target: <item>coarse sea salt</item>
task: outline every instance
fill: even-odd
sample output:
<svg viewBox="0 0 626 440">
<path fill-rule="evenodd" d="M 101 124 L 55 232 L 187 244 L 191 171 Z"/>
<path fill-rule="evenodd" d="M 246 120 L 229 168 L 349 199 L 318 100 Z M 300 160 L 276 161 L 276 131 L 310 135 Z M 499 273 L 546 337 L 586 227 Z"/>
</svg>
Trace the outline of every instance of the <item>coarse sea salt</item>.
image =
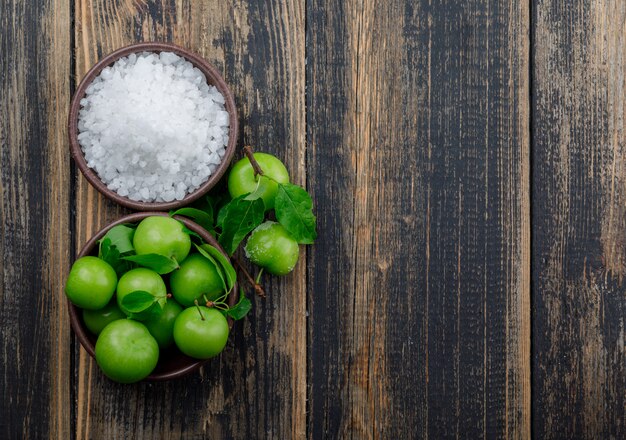
<svg viewBox="0 0 626 440">
<path fill-rule="evenodd" d="M 224 156 L 228 141 L 229 115 L 224 106 L 224 96 L 213 86 L 208 85 L 204 74 L 185 59 L 171 52 L 151 53 L 145 52 L 121 58 L 101 72 L 86 89 L 86 95 L 81 101 L 78 124 L 78 139 L 88 166 L 95 171 L 108 188 L 134 201 L 151 202 L 168 202 L 182 199 L 200 186 L 214 173 Z"/>
</svg>

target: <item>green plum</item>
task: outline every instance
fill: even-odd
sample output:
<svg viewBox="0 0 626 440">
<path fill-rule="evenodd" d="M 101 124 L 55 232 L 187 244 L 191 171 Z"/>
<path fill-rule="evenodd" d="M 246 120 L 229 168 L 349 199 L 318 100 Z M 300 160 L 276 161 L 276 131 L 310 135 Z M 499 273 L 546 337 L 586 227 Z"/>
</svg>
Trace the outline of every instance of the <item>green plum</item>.
<svg viewBox="0 0 626 440">
<path fill-rule="evenodd" d="M 119 280 L 117 287 L 117 303 L 121 310 L 128 315 L 132 314 L 122 304 L 123 298 L 130 293 L 136 291 L 145 291 L 159 298 L 158 301 L 162 308 L 165 305 L 167 293 L 165 283 L 159 274 L 147 268 L 136 268 L 125 273 Z"/>
<path fill-rule="evenodd" d="M 207 359 L 217 355 L 223 350 L 227 342 L 229 331 L 228 322 L 222 313 L 216 309 L 201 306 L 188 308 L 179 314 L 175 321 L 173 334 L 176 345 L 183 353 L 191 357 L 199 359 Z"/>
<path fill-rule="evenodd" d="M 102 308 L 108 304 L 114 294 L 117 282 L 117 276 L 115 270 L 106 262 L 96 257 L 90 256 L 86 256 L 76 260 L 72 267 L 68 276 L 65 288 L 65 292 L 70 301 L 77 306 L 85 309 L 94 310 Z"/>
<path fill-rule="evenodd" d="M 256 228 L 251 234 L 246 244 L 245 249 L 246 256 L 255 264 L 263 268 L 268 272 L 275 275 L 285 275 L 293 270 L 299 258 L 299 248 L 298 244 L 287 231 L 283 226 L 275 222 L 267 221 Z"/>
<path fill-rule="evenodd" d="M 278 186 L 276 182 L 283 183 L 289 183 L 289 175 L 287 170 L 283 163 L 273 155 L 265 153 L 254 153 L 254 158 L 258 163 L 263 172 L 263 176 L 255 176 L 253 167 L 247 157 L 240 160 L 231 169 L 228 179 L 228 188 L 230 193 L 233 198 L 240 196 L 247 193 L 252 193 L 256 191 L 258 186 L 258 192 L 263 200 L 266 210 L 273 209 Z"/>
<path fill-rule="evenodd" d="M 133 245 L 138 255 L 154 253 L 162 255 L 180 262 L 186 258 L 191 248 L 191 241 L 189 235 L 183 231 L 183 224 L 173 218 L 161 216 L 150 216 L 142 220 L 137 227 L 133 237 Z"/>
<path fill-rule="evenodd" d="M 126 315 L 121 311 L 116 302 L 113 300 L 103 308 L 96 310 L 92 310 L 84 309 L 82 314 L 85 325 L 93 334 L 97 335 L 110 323 L 119 319 L 125 319 Z"/>
<path fill-rule="evenodd" d="M 204 303 L 203 296 L 210 300 L 217 298 L 224 292 L 222 282 L 216 267 L 201 254 L 195 253 L 190 255 L 180 264 L 180 268 L 171 273 L 170 280 L 171 291 L 174 298 L 182 305 L 188 307 L 193 305 L 196 298 L 200 303 Z"/>
<path fill-rule="evenodd" d="M 157 342 L 144 325 L 132 320 L 125 319 L 115 321 L 106 326 L 99 335 L 95 348 L 95 357 L 98 364 L 106 376 L 119 383 L 132 383 L 144 379 L 153 371 L 157 364 L 159 356 L 159 348 Z"/>
<path fill-rule="evenodd" d="M 174 341 L 173 336 L 173 331 L 174 323 L 177 317 L 183 310 L 181 306 L 176 302 L 170 298 L 165 305 L 161 314 L 157 318 L 153 318 L 145 321 L 143 323 L 147 328 L 150 333 L 155 339 L 162 350 L 172 345 Z"/>
</svg>

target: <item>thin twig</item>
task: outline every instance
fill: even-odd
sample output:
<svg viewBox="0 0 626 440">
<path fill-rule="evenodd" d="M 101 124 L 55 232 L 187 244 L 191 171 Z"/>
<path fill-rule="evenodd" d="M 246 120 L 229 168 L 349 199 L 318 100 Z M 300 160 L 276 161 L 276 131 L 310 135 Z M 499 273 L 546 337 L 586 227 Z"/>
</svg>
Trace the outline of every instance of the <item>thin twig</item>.
<svg viewBox="0 0 626 440">
<path fill-rule="evenodd" d="M 248 158 L 253 168 L 255 177 L 258 175 L 264 176 L 264 173 L 262 169 L 254 157 L 254 153 L 252 147 L 250 146 L 245 146 L 244 148 L 244 152 L 245 154 Z"/>
<path fill-rule="evenodd" d="M 260 284 L 258 284 L 246 269 L 237 258 L 232 258 L 233 262 L 244 275 L 249 284 L 253 287 L 256 294 L 264 299 L 266 297 L 266 293 Z"/>
</svg>

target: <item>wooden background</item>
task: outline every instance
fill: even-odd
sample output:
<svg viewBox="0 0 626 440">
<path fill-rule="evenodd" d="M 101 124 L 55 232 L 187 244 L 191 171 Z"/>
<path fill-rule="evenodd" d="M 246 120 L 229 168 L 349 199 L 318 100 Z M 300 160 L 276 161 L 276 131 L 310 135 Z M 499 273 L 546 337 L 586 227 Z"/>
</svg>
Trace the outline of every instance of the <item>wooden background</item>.
<svg viewBox="0 0 626 440">
<path fill-rule="evenodd" d="M 624 332 L 626 309 L 626 3 L 622 0 L 429 0 L 343 1 L 321 0 L 1 0 L 0 5 L 0 361 L 0 438 L 82 439 L 321 438 L 453 438 L 622 439 L 626 437 L 626 365 Z M 71 333 L 62 285 L 77 249 L 101 226 L 124 213 L 89 186 L 71 162 L 65 125 L 71 93 L 86 70 L 102 56 L 131 42 L 149 40 L 172 41 L 198 52 L 218 67 L 235 92 L 241 121 L 240 143 L 275 153 L 286 162 L 296 182 L 307 186 L 315 201 L 321 238 L 305 251 L 293 275 L 267 283 L 268 299 L 254 299 L 254 313 L 235 328 L 224 354 L 194 375 L 169 383 L 115 384 L 105 378 Z"/>
</svg>

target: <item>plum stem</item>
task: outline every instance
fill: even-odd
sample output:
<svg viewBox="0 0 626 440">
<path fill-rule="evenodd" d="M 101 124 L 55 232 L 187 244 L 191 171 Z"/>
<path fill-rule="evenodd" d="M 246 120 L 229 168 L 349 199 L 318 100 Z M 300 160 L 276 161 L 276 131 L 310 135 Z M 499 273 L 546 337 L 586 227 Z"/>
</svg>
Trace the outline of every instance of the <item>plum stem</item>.
<svg viewBox="0 0 626 440">
<path fill-rule="evenodd" d="M 255 159 L 253 150 L 251 146 L 245 146 L 244 148 L 244 152 L 245 154 L 248 158 L 251 164 L 254 171 L 254 176 L 261 175 L 263 177 L 264 173 L 258 162 Z"/>
<path fill-rule="evenodd" d="M 241 273 L 243 273 L 244 277 L 248 282 L 254 289 L 255 293 L 260 297 L 265 298 L 266 294 L 262 286 L 257 282 L 255 280 L 246 269 L 239 261 L 239 260 L 233 257 L 233 261 L 238 268 L 239 268 Z"/>
<path fill-rule="evenodd" d="M 255 280 L 256 285 L 260 285 L 260 281 L 262 274 L 263 276 L 264 268 L 261 268 L 256 277 Z"/>
<path fill-rule="evenodd" d="M 199 314 L 200 314 L 201 320 L 205 321 L 205 317 L 203 315 L 199 306 L 198 300 L 197 299 L 193 301 L 197 309 Z"/>
</svg>

